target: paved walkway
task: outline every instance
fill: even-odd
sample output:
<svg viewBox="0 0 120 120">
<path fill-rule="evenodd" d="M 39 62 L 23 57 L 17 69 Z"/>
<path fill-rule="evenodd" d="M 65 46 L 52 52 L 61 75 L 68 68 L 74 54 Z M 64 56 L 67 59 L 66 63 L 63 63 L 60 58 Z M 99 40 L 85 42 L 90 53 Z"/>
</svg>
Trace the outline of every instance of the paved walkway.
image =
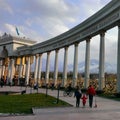
<svg viewBox="0 0 120 120">
<path fill-rule="evenodd" d="M 27 120 L 25 119 L 32 120 L 63 120 L 61 119 L 68 120 L 102 120 L 120 120 L 120 102 L 115 101 L 102 98 L 96 96 L 97 102 L 98 107 L 96 108 L 89 108 L 88 105 L 88 100 L 85 108 L 82 107 L 82 103 L 80 106 L 80 108 L 76 108 L 75 105 L 75 99 L 72 95 L 72 97 L 63 97 L 62 92 L 61 90 L 60 92 L 60 99 L 61 99 L 68 102 L 73 105 L 73 107 L 49 108 L 44 108 L 40 109 L 40 108 L 33 109 L 34 113 L 33 115 L 28 115 L 6 116 L 2 116 L 1 115 L 0 120 Z M 0 91 L 6 91 L 4 90 L 13 91 L 18 91 L 18 92 L 25 89 L 26 88 L 14 87 L 2 87 L 4 88 L 0 88 Z M 49 94 L 56 97 L 57 96 L 57 92 L 56 90 L 50 91 L 52 90 L 48 90 L 48 94 Z M 29 88 L 27 88 L 27 93 L 34 92 L 32 93 L 37 92 L 34 90 L 30 91 L 32 90 Z M 44 89 L 39 89 L 39 93 L 44 93 L 47 91 Z"/>
</svg>

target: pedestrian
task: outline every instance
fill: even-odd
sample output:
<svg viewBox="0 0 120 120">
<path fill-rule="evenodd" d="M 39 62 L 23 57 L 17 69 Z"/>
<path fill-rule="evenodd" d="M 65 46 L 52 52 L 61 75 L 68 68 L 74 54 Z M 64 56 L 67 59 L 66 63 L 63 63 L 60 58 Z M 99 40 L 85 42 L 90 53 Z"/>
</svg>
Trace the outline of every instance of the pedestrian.
<svg viewBox="0 0 120 120">
<path fill-rule="evenodd" d="M 96 94 L 96 92 L 93 86 L 91 84 L 88 88 L 87 93 L 89 97 L 89 107 L 92 108 L 93 102 L 93 96 L 97 95 Z"/>
<path fill-rule="evenodd" d="M 87 98 L 86 94 L 83 94 L 81 98 L 82 99 L 83 107 L 85 107 L 87 99 Z"/>
<path fill-rule="evenodd" d="M 67 88 L 67 92 L 70 93 L 72 91 L 72 87 L 70 83 Z"/>
<path fill-rule="evenodd" d="M 75 92 L 74 97 L 76 97 L 76 107 L 79 107 L 80 105 L 80 99 L 82 95 L 81 91 L 77 85 Z"/>
</svg>

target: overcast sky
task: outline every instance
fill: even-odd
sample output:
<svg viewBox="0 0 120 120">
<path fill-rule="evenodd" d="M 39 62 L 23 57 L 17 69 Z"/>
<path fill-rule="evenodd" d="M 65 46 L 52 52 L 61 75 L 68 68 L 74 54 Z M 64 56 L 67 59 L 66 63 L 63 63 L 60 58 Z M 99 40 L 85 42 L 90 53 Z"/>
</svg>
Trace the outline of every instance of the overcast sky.
<svg viewBox="0 0 120 120">
<path fill-rule="evenodd" d="M 70 29 L 79 24 L 95 13 L 112 0 L 0 0 L 0 35 L 1 35 L 5 32 L 6 32 L 12 35 L 17 35 L 15 28 L 16 25 L 19 30 L 20 34 L 20 38 L 24 36 L 33 40 L 40 42 L 47 40 L 60 34 Z M 106 43 L 105 41 L 106 54 L 105 61 L 114 64 L 116 64 L 117 48 L 117 38 L 118 34 L 117 31 L 117 27 L 115 28 L 110 30 L 106 32 L 106 37 L 105 35 Z M 99 59 L 99 41 L 100 37 L 99 35 L 91 39 L 91 59 Z M 85 57 L 85 42 L 83 42 L 79 44 L 79 62 L 80 62 L 84 61 Z M 68 63 L 73 63 L 74 53 L 74 48 L 75 47 L 71 46 L 69 48 Z M 61 60 L 62 56 L 64 56 L 64 49 L 61 49 L 59 55 L 60 53 L 61 58 L 58 58 Z M 51 55 L 51 59 L 55 60 L 54 59 L 54 52 L 52 52 Z"/>
</svg>

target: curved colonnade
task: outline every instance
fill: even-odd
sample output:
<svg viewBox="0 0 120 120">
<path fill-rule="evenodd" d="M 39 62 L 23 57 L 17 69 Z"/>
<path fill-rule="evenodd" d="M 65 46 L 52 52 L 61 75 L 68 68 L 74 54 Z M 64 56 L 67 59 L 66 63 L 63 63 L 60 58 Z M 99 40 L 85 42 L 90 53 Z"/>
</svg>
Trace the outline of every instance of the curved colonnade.
<svg viewBox="0 0 120 120">
<path fill-rule="evenodd" d="M 16 51 L 18 55 L 15 57 L 19 57 L 21 62 L 20 61 L 19 72 L 19 78 L 22 77 L 23 70 L 22 59 L 23 59 L 25 55 L 27 59 L 26 66 L 26 70 L 25 74 L 26 82 L 28 85 L 30 74 L 30 58 L 31 56 L 35 56 L 35 64 L 34 79 L 36 83 L 41 79 L 42 58 L 43 53 L 47 53 L 46 69 L 45 82 L 45 83 L 49 83 L 49 71 L 50 55 L 52 51 L 55 51 L 54 75 L 54 83 L 56 84 L 58 83 L 57 79 L 58 75 L 58 64 L 59 50 L 63 48 L 64 48 L 64 60 L 63 71 L 62 86 L 66 85 L 67 79 L 67 72 L 68 52 L 69 46 L 74 45 L 74 57 L 73 76 L 72 85 L 75 86 L 77 85 L 78 63 L 78 47 L 80 43 L 81 42 L 86 41 L 86 45 L 85 66 L 85 80 L 84 87 L 87 88 L 88 86 L 89 76 L 89 72 L 90 52 L 90 46 L 91 38 L 97 35 L 100 35 L 100 41 L 99 62 L 99 90 L 102 90 L 104 86 L 104 68 L 105 56 L 104 58 L 105 52 L 105 35 L 106 31 L 116 26 L 118 26 L 118 38 L 117 65 L 117 92 L 120 92 L 120 72 L 119 74 L 120 68 L 120 18 L 120 1 L 118 0 L 113 0 L 109 3 L 103 8 L 95 14 L 80 24 L 66 32 L 62 34 L 44 42 L 28 46 L 19 47 Z M 12 65 L 14 65 L 14 61 L 13 59 Z M 9 74 L 13 74 L 12 72 Z"/>
</svg>

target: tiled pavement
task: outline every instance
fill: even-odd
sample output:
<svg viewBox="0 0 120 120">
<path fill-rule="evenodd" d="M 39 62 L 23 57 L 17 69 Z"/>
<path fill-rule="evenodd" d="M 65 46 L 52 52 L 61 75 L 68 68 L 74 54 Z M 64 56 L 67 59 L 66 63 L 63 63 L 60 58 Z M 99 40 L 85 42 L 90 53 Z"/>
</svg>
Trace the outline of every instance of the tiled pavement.
<svg viewBox="0 0 120 120">
<path fill-rule="evenodd" d="M 120 102 L 115 101 L 102 98 L 96 97 L 97 101 L 98 108 L 89 108 L 87 103 L 86 108 L 83 108 L 81 103 L 80 108 L 76 108 L 75 105 L 75 99 L 72 95 L 72 97 L 63 97 L 62 92 L 61 90 L 60 93 L 60 99 L 61 99 L 68 102 L 73 105 L 73 107 L 49 108 L 44 108 L 40 109 L 38 108 L 34 109 L 33 107 L 34 114 L 28 115 L 1 115 L 0 120 L 27 120 L 25 119 L 32 120 L 66 120 L 100 120 L 120 120 Z M 0 88 L 0 91 L 6 91 L 4 90 L 13 91 L 20 91 L 25 89 L 26 88 L 12 87 L 2 87 L 4 88 Z M 56 97 L 57 95 L 57 91 L 53 90 L 54 91 L 48 90 L 48 94 L 49 94 Z M 31 93 L 37 92 L 34 90 L 30 91 L 32 90 L 29 88 L 27 88 L 27 93 L 33 92 Z M 44 89 L 39 89 L 39 92 L 42 93 L 46 93 L 46 90 Z M 86 102 L 88 103 L 88 101 Z"/>
</svg>

